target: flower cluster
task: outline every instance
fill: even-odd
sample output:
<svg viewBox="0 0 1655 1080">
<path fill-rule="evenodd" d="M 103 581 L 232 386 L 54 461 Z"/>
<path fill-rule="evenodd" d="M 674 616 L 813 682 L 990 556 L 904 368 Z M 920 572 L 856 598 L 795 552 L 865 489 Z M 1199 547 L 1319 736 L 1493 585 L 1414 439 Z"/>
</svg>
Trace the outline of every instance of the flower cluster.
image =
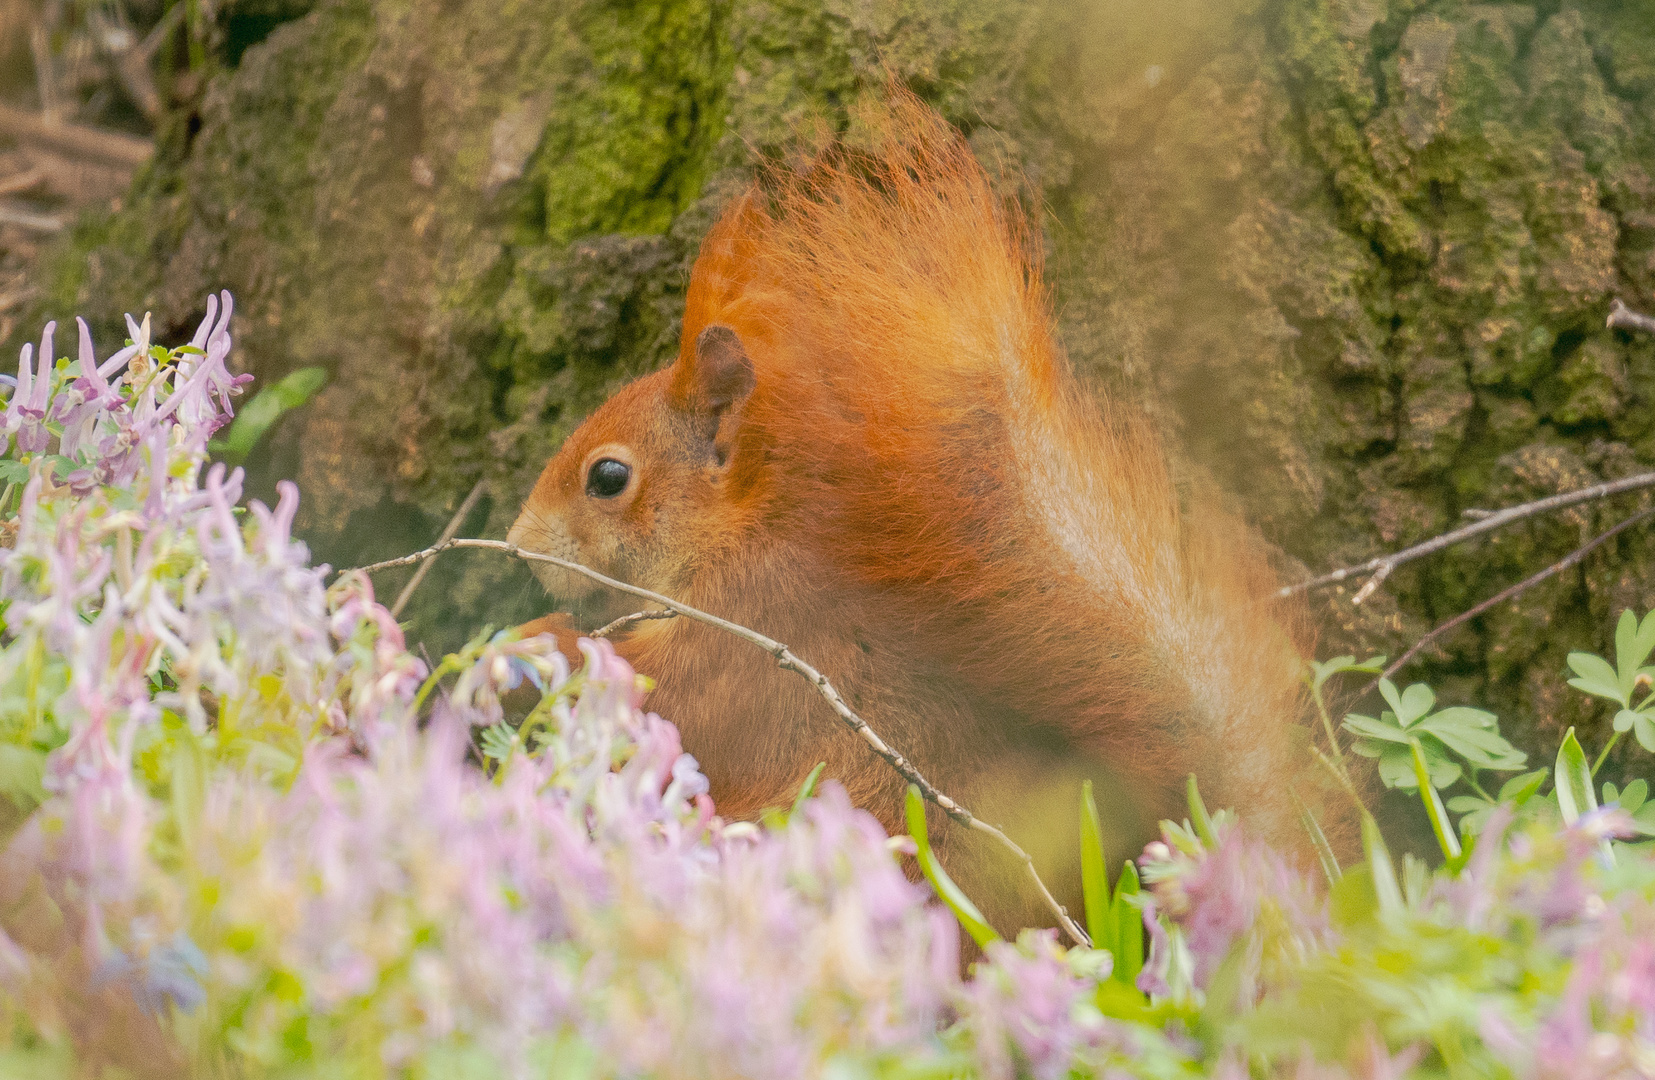
<svg viewBox="0 0 1655 1080">
<path fill-rule="evenodd" d="M 1541 1079 L 1655 1076 L 1655 861 L 1644 851 L 1608 842 L 1632 835 L 1630 817 L 1607 806 L 1565 828 L 1539 820 L 1517 826 L 1509 809 L 1498 810 L 1462 868 L 1430 874 L 1409 856 L 1394 905 L 1380 901 L 1370 863 L 1346 872 L 1326 893 L 1232 824 L 1218 824 L 1210 848 L 1175 827 L 1145 855 L 1146 876 L 1154 882 L 1150 911 L 1167 915 L 1151 979 L 1174 969 L 1165 993 L 1200 1003 L 1200 1022 L 1221 1027 L 1226 1044 L 1284 1068 L 1343 1061 L 1350 1076 L 1396 1076 L 1416 1064 L 1451 1063 L 1476 1074 Z"/>
<path fill-rule="evenodd" d="M 329 578 L 292 534 L 298 492 L 285 484 L 276 508 L 241 504 L 241 475 L 207 463 L 209 437 L 232 416 L 228 295 L 186 347 L 164 351 L 134 322 L 128 345 L 100 363 L 83 325 L 76 359 L 25 349 L 0 428 L 0 1020 L 0 1069 L 32 1076 L 604 1076 L 681 1077 L 950 1076 L 986 1078 L 1280 1074 L 1386 1079 L 1416 1070 L 1498 1076 L 1601 1077 L 1655 1074 L 1655 859 L 1610 842 L 1628 823 L 1617 809 L 1588 814 L 1568 829 L 1495 811 L 1469 860 L 1433 873 L 1411 860 L 1387 907 L 1370 866 L 1351 868 L 1332 886 L 1254 841 L 1227 815 L 1204 833 L 1173 825 L 1140 861 L 1152 891 L 1134 899 L 1153 947 L 1136 990 L 1111 977 L 1108 953 L 1062 948 L 1050 930 L 992 943 L 963 976 L 958 925 L 905 870 L 897 844 L 834 783 L 764 825 L 723 822 L 673 725 L 643 710 L 639 680 L 604 642 L 585 642 L 578 672 L 547 638 L 483 637 L 428 669 L 360 574 Z M 507 724 L 502 699 L 529 685 L 540 697 L 524 720 Z"/>
<path fill-rule="evenodd" d="M 0 551 L 0 740 L 9 772 L 0 874 L 0 1041 L 38 1071 L 275 1074 L 320 1066 L 361 1076 L 475 1070 L 484 1075 L 537 1075 L 577 1068 L 636 1075 L 811 1076 L 827 1068 L 960 1069 L 1007 1076 L 1023 1061 L 1053 1076 L 1083 1049 L 1108 1052 L 1088 983 L 1046 939 L 998 949 L 992 977 L 961 981 L 957 925 L 905 874 L 880 826 L 830 783 L 778 828 L 723 823 L 673 725 L 642 711 L 637 679 L 604 643 L 589 643 L 575 675 L 549 639 L 487 638 L 428 672 L 359 574 L 328 585 L 291 532 L 298 494 L 287 484 L 277 507 L 239 507 L 241 475 L 205 465 L 208 437 L 230 417 L 228 296 L 189 346 L 169 352 L 150 346 L 142 324 L 127 347 L 100 363 L 84 330 L 79 358 L 55 363 L 48 329 L 37 368 L 26 349 L 8 413 L 10 546 Z M 502 725 L 501 696 L 529 681 L 542 701 L 515 735 Z M 479 744 L 518 746 L 490 771 L 478 766 Z M 1051 989 L 1037 1008 L 1002 987 Z"/>
</svg>

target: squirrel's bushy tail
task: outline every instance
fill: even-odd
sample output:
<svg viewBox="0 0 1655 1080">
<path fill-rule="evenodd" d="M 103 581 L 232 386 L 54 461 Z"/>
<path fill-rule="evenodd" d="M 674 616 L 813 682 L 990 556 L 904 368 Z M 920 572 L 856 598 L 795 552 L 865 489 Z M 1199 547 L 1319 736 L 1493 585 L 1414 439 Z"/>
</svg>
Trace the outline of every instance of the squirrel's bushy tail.
<svg viewBox="0 0 1655 1080">
<path fill-rule="evenodd" d="M 707 323 L 729 323 L 746 342 L 758 374 L 743 422 L 755 447 L 747 485 L 774 521 L 794 521 L 846 571 L 888 596 L 896 618 L 911 620 L 914 644 L 950 658 L 976 692 L 1064 733 L 1134 780 L 1179 792 L 1184 773 L 1196 772 L 1214 803 L 1235 806 L 1267 833 L 1282 839 L 1297 826 L 1285 785 L 1292 765 L 1287 731 L 1300 712 L 1299 652 L 1272 594 L 1274 582 L 1258 538 L 1214 508 L 1181 506 L 1161 450 L 1144 425 L 1102 405 L 1079 387 L 1051 337 L 1034 230 L 998 197 L 963 139 L 914 98 L 898 93 L 883 113 L 864 119 L 868 150 L 834 150 L 805 171 L 778 168 L 734 208 L 708 240 L 692 281 L 684 337 L 686 350 Z"/>
</svg>

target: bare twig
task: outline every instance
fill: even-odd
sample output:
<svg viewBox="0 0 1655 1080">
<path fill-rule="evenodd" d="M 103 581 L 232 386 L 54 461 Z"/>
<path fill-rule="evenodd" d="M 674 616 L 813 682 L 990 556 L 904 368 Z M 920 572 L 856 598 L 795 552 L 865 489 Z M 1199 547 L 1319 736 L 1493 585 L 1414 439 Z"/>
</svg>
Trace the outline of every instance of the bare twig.
<svg viewBox="0 0 1655 1080">
<path fill-rule="evenodd" d="M 480 478 L 464 499 L 440 535 L 436 546 L 446 545 L 452 539 L 474 507 L 484 490 L 486 481 Z M 400 592 L 389 611 L 393 619 L 398 617 L 429 570 L 431 563 L 427 561 L 421 563 L 411 578 Z"/>
<path fill-rule="evenodd" d="M 1052 894 L 1037 872 L 1030 855 L 1000 829 L 983 821 L 928 781 L 911 762 L 893 748 L 847 705 L 836 689 L 822 673 L 793 653 L 786 645 L 753 630 L 692 607 L 655 592 L 613 579 L 582 564 L 523 549 L 509 542 L 481 539 L 453 539 L 407 556 L 358 568 L 357 572 L 366 573 L 424 562 L 446 550 L 457 548 L 478 548 L 502 551 L 530 561 L 544 562 L 581 575 L 608 587 L 649 601 L 682 616 L 720 629 L 769 653 L 783 670 L 794 672 L 811 684 L 839 718 L 881 758 L 956 823 L 989 837 L 1019 861 L 1064 932 L 1077 944 L 1090 946 L 1090 939 Z"/>
<path fill-rule="evenodd" d="M 1655 334 L 1655 318 L 1635 311 L 1627 307 L 1619 298 L 1612 300 L 1606 326 L 1612 328 L 1636 329 Z"/>
<path fill-rule="evenodd" d="M 1639 474 L 1503 509 L 1465 526 L 1401 551 L 1371 559 L 1361 564 L 1340 569 L 1278 590 L 1277 596 L 1284 597 L 1367 574 L 1383 578 L 1398 566 L 1524 519 L 1622 493 L 1655 487 L 1655 472 Z"/>
<path fill-rule="evenodd" d="M 35 290 L 25 285 L 21 287 L 9 290 L 0 294 L 0 314 L 4 314 L 25 301 L 33 297 Z"/>
<path fill-rule="evenodd" d="M 38 168 L 28 168 L 0 180 L 0 195 L 11 195 L 26 191 L 43 183 L 46 175 Z"/>
<path fill-rule="evenodd" d="M 26 144 L 35 144 L 68 156 L 128 167 L 136 167 L 146 162 L 154 152 L 154 143 L 148 139 L 66 122 L 52 122 L 36 114 L 0 104 L 0 132 Z"/>
<path fill-rule="evenodd" d="M 142 40 L 116 53 L 115 67 L 118 78 L 134 102 L 149 119 L 154 120 L 160 116 L 163 108 L 160 94 L 156 87 L 151 66 L 154 57 L 169 35 L 176 30 L 185 13 L 186 4 L 178 3 L 171 6 Z"/>
<path fill-rule="evenodd" d="M 31 55 L 35 71 L 37 92 L 43 114 L 50 121 L 56 121 L 59 111 L 57 89 L 53 61 L 50 48 L 50 33 L 43 20 L 37 22 L 31 27 L 30 38 Z"/>
<path fill-rule="evenodd" d="M 0 203 L 0 224 L 14 225 L 30 231 L 52 233 L 60 231 L 64 226 L 63 220 L 56 216 L 43 214 L 8 203 Z"/>
<path fill-rule="evenodd" d="M 1655 508 L 1639 513 L 1622 521 L 1568 554 L 1563 558 L 1436 627 L 1417 641 L 1382 672 L 1380 676 L 1363 689 L 1362 694 L 1366 694 L 1378 686 L 1379 679 L 1392 677 L 1410 660 L 1434 640 L 1543 581 L 1577 564 L 1593 551 L 1623 531 L 1646 520 L 1655 515 Z"/>
<path fill-rule="evenodd" d="M 596 639 L 606 638 L 612 634 L 628 628 L 640 622 L 675 618 L 678 614 L 672 610 L 658 611 L 645 610 L 622 616 L 586 636 Z"/>
</svg>

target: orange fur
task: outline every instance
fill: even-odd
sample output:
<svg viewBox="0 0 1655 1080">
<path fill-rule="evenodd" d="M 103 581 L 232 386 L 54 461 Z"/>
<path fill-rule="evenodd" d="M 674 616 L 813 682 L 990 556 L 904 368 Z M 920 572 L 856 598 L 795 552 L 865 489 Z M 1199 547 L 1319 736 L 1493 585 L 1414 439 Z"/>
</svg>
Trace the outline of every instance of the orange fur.
<svg viewBox="0 0 1655 1080">
<path fill-rule="evenodd" d="M 547 467 L 512 531 L 517 544 L 580 560 L 784 640 L 833 679 L 852 706 L 945 790 L 1005 818 L 1055 874 L 1073 853 L 1074 787 L 1083 776 L 1100 782 L 1119 853 L 1142 842 L 1160 816 L 1181 816 L 1183 777 L 1195 772 L 1211 805 L 1238 807 L 1270 839 L 1301 846 L 1285 780 L 1295 769 L 1286 733 L 1299 712 L 1299 651 L 1269 597 L 1274 583 L 1255 536 L 1218 513 L 1182 510 L 1160 449 L 1141 423 L 1107 410 L 1080 390 L 1053 340 L 1027 224 L 998 199 L 962 139 L 915 100 L 900 96 L 878 123 L 875 152 L 838 151 L 803 174 L 778 172 L 735 204 L 706 240 L 692 276 L 677 363 L 626 387 L 576 431 Z M 900 779 L 840 727 L 809 687 L 750 645 L 682 619 L 644 624 L 617 647 L 658 685 L 650 705 L 679 724 L 727 816 L 783 803 L 818 759 L 890 827 L 899 826 Z M 995 896 L 1002 921 L 1031 917 L 985 852 L 956 837 L 948 854 L 960 877 Z M 703 330 L 731 329 L 751 367 L 751 390 L 721 406 Z M 635 609 L 563 574 L 542 573 L 550 590 L 596 619 Z M 631 486 L 619 499 L 594 499 L 583 488 L 593 461 L 617 453 L 633 467 Z"/>
</svg>

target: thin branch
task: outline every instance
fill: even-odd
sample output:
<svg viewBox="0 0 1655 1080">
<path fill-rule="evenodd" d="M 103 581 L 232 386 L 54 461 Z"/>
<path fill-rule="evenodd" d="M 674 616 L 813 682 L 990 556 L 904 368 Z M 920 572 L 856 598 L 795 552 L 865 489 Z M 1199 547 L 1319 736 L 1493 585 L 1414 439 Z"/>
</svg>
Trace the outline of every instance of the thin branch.
<svg viewBox="0 0 1655 1080">
<path fill-rule="evenodd" d="M 60 231 L 64 226 L 64 220 L 56 216 L 38 213 L 8 202 L 0 202 L 0 224 L 10 224 L 33 232 L 54 233 Z"/>
<path fill-rule="evenodd" d="M 89 159 L 117 166 L 136 167 L 145 163 L 155 153 L 153 140 L 87 126 L 65 122 L 53 122 L 33 113 L 0 104 L 0 132 L 26 144 L 38 145 L 73 158 Z"/>
<path fill-rule="evenodd" d="M 1545 580 L 1577 564 L 1593 551 L 1623 531 L 1646 520 L 1655 515 L 1655 508 L 1639 513 L 1617 524 L 1573 551 L 1565 557 L 1436 627 L 1417 641 L 1383 671 L 1379 678 L 1390 678 L 1432 641 Z M 1364 695 L 1378 686 L 1378 678 L 1361 691 Z"/>
<path fill-rule="evenodd" d="M 677 617 L 677 612 L 669 610 L 660 611 L 646 610 L 622 616 L 585 636 L 596 639 L 606 638 L 610 635 L 645 621 L 671 619 Z"/>
<path fill-rule="evenodd" d="M 31 28 L 30 35 L 31 54 L 35 71 L 37 91 L 42 112 L 50 122 L 58 119 L 59 107 L 53 59 L 51 55 L 49 30 L 38 20 Z"/>
<path fill-rule="evenodd" d="M 1606 326 L 1612 328 L 1636 329 L 1655 334 L 1655 318 L 1635 311 L 1627 307 L 1619 298 L 1612 300 Z"/>
<path fill-rule="evenodd" d="M 156 87 L 151 65 L 156 54 L 184 17 L 186 4 L 174 3 L 164 14 L 142 40 L 114 53 L 117 77 L 142 112 L 152 121 L 159 118 L 163 110 L 160 93 Z"/>
<path fill-rule="evenodd" d="M 1277 590 L 1280 598 L 1368 574 L 1383 578 L 1400 565 L 1527 518 L 1627 492 L 1655 487 L 1655 471 L 1600 484 L 1503 509 L 1465 526 L 1398 552 L 1376 557 L 1358 565 L 1339 569 Z M 1360 594 L 1365 600 L 1367 590 Z"/>
<path fill-rule="evenodd" d="M 471 512 L 484 490 L 486 481 L 480 478 L 464 499 L 439 537 L 437 543 L 439 547 L 451 541 L 466 518 Z M 429 570 L 431 563 L 427 561 L 421 564 L 412 577 L 400 592 L 389 611 L 393 619 L 398 617 Z"/>
<path fill-rule="evenodd" d="M 1055 898 L 1040 877 L 1029 854 L 1000 829 L 983 821 L 928 781 L 911 762 L 893 748 L 844 702 L 843 698 L 823 674 L 791 651 L 786 645 L 753 630 L 692 607 L 655 592 L 613 579 L 582 564 L 527 550 L 507 542 L 481 539 L 453 539 L 407 556 L 361 567 L 355 572 L 368 573 L 423 562 L 453 548 L 478 548 L 502 551 L 530 561 L 544 562 L 581 575 L 610 588 L 651 602 L 682 616 L 720 629 L 769 653 L 782 670 L 794 672 L 811 684 L 839 718 L 881 758 L 957 824 L 986 835 L 1019 861 L 1063 930 L 1077 945 L 1090 946 L 1090 939 Z"/>
<path fill-rule="evenodd" d="M 0 196 L 17 194 L 26 191 L 43 183 L 46 175 L 38 168 L 27 168 L 0 180 Z"/>
</svg>

